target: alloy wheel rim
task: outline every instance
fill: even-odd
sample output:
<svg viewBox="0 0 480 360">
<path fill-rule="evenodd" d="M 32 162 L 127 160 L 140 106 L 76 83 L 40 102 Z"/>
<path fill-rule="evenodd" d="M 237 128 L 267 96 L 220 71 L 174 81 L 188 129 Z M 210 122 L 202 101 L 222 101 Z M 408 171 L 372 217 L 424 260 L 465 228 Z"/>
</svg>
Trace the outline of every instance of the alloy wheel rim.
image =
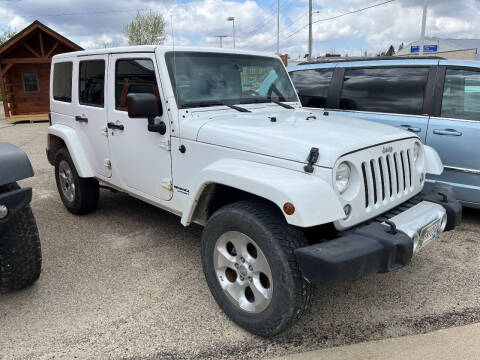
<svg viewBox="0 0 480 360">
<path fill-rule="evenodd" d="M 237 231 L 230 231 L 221 235 L 217 241 L 214 250 L 214 267 L 217 278 L 222 289 L 231 302 L 238 308 L 249 313 L 259 313 L 266 309 L 272 300 L 273 290 L 273 280 L 271 270 L 268 261 L 259 246 L 249 236 Z"/>
<path fill-rule="evenodd" d="M 61 187 L 62 192 L 64 196 L 69 202 L 73 202 L 75 198 L 75 185 L 72 170 L 70 166 L 66 160 L 62 160 L 59 165 L 59 179 Z"/>
</svg>

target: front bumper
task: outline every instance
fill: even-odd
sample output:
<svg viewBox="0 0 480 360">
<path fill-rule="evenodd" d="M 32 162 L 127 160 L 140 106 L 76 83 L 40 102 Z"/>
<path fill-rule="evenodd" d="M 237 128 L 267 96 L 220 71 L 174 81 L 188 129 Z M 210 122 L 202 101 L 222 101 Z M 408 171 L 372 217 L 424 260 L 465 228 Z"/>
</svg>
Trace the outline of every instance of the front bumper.
<svg viewBox="0 0 480 360">
<path fill-rule="evenodd" d="M 335 283 L 354 280 L 369 274 L 389 272 L 403 267 L 409 264 L 413 255 L 423 244 L 418 244 L 422 230 L 433 223 L 438 223 L 437 233 L 454 229 L 461 222 L 462 210 L 461 205 L 455 198 L 454 192 L 443 186 L 441 190 L 435 187 L 431 193 L 422 193 L 396 208 L 369 222 L 343 232 L 336 239 L 301 248 L 295 250 L 297 261 L 305 278 L 315 284 Z"/>
</svg>

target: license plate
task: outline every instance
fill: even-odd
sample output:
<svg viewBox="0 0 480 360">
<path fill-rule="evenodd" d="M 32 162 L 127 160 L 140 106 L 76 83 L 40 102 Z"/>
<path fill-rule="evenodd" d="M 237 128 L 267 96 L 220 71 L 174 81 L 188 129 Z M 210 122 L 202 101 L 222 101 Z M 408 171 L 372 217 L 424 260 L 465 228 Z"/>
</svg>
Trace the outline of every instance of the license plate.
<svg viewBox="0 0 480 360">
<path fill-rule="evenodd" d="M 420 248 L 425 245 L 429 242 L 436 239 L 437 238 L 440 231 L 441 219 L 437 219 L 428 225 L 423 228 L 420 234 L 419 239 L 418 248 Z"/>
</svg>

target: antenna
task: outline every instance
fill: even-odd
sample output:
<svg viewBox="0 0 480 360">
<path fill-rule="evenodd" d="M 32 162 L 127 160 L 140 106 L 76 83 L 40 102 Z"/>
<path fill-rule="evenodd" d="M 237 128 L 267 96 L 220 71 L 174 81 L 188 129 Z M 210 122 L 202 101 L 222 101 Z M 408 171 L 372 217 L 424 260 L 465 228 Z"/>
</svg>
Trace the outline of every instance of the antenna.
<svg viewBox="0 0 480 360">
<path fill-rule="evenodd" d="M 175 89 L 175 102 L 177 105 L 177 113 L 178 135 L 180 144 L 182 145 L 181 131 L 180 128 L 181 128 L 180 121 L 180 113 L 179 115 L 180 108 L 178 107 L 179 101 L 178 86 L 177 81 L 176 54 L 175 49 L 174 30 L 173 19 L 173 15 L 171 12 L 170 16 L 171 24 L 172 40 L 173 62 L 174 69 L 174 73 Z"/>
</svg>

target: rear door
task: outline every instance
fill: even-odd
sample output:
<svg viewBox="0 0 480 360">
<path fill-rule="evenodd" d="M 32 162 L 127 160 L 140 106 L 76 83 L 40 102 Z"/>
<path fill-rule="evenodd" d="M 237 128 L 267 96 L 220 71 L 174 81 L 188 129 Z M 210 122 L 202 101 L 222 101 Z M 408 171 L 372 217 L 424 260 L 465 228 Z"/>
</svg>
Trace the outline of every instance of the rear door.
<svg viewBox="0 0 480 360">
<path fill-rule="evenodd" d="M 433 178 L 451 184 L 455 187 L 458 198 L 465 202 L 480 205 L 480 73 L 480 68 L 457 65 L 449 61 L 440 61 L 439 73 L 434 104 L 434 111 L 430 121 L 426 143 L 436 149 L 444 164 L 445 169 L 443 175 Z"/>
<path fill-rule="evenodd" d="M 77 134 L 79 134 L 83 147 L 87 152 L 90 162 L 95 169 L 97 176 L 111 177 L 111 171 L 109 163 L 109 154 L 108 139 L 106 130 L 107 118 L 107 108 L 105 102 L 108 94 L 106 90 L 107 63 L 108 55 L 96 55 L 98 56 L 79 57 L 74 69 L 76 100 L 74 118 Z"/>
<path fill-rule="evenodd" d="M 421 140 L 425 142 L 436 72 L 436 66 L 411 66 L 391 65 L 393 66 L 369 67 L 358 67 L 336 68 L 330 91 L 327 107 L 333 109 L 337 113 L 377 122 L 407 130 L 419 136 Z"/>
</svg>

